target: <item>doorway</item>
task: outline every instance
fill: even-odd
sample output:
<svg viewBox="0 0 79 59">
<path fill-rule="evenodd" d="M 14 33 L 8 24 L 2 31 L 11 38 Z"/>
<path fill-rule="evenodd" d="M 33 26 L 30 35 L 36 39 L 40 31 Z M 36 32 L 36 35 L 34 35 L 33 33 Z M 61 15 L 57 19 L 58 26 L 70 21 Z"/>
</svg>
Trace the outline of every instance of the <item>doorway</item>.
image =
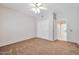
<svg viewBox="0 0 79 59">
<path fill-rule="evenodd" d="M 59 20 L 61 21 L 57 21 L 57 39 L 60 40 L 66 41 L 67 39 L 67 25 L 65 21 L 63 20 Z"/>
</svg>

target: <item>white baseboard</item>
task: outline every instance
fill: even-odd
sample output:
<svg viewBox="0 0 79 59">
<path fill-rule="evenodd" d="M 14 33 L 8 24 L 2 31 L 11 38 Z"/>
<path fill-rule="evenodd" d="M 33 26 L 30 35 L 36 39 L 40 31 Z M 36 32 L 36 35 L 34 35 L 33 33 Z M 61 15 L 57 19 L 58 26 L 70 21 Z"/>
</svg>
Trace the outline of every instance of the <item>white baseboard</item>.
<svg viewBox="0 0 79 59">
<path fill-rule="evenodd" d="M 30 37 L 29 37 L 21 39 L 14 41 L 16 40 L 7 42 L 2 42 L 0 43 L 0 47 L 4 46 L 15 43 L 26 40 L 33 38 L 35 37 L 34 36 Z"/>
</svg>

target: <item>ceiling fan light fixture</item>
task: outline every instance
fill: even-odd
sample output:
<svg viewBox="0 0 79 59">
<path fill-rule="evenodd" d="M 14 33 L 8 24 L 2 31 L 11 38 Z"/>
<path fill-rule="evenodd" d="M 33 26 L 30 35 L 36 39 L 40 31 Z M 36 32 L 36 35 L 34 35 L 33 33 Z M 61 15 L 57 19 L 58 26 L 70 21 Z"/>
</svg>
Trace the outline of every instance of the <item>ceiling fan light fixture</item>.
<svg viewBox="0 0 79 59">
<path fill-rule="evenodd" d="M 37 12 L 40 13 L 40 9 L 38 8 L 37 7 Z"/>
<path fill-rule="evenodd" d="M 36 13 L 40 13 L 41 8 L 42 10 L 46 10 L 46 8 L 41 6 L 43 5 L 40 3 L 32 3 L 31 5 L 33 6 L 32 10 Z"/>
<path fill-rule="evenodd" d="M 40 9 L 38 8 L 32 8 L 32 10 L 36 13 L 40 13 Z"/>
<path fill-rule="evenodd" d="M 37 6 L 41 6 L 43 4 L 41 3 L 37 3 Z"/>
<path fill-rule="evenodd" d="M 34 8 L 31 9 L 34 11 L 36 11 L 36 9 Z"/>
</svg>

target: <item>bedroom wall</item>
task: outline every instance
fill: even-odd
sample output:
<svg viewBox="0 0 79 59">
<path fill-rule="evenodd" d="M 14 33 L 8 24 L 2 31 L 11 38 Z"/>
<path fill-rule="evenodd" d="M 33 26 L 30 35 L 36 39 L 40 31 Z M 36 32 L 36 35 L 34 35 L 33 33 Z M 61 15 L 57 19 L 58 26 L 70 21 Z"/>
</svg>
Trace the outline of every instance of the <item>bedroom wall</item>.
<svg viewBox="0 0 79 59">
<path fill-rule="evenodd" d="M 79 43 L 79 26 L 78 25 L 79 25 L 78 21 L 79 22 L 79 16 L 78 16 L 79 15 L 79 12 L 78 11 L 79 11 L 79 7 L 78 6 L 79 6 L 79 4 L 53 4 L 52 6 L 50 5 L 50 7 L 49 7 L 50 11 L 48 12 L 48 16 L 46 16 L 44 15 L 45 17 L 44 18 L 40 18 L 40 20 L 38 20 L 38 24 L 37 25 L 38 25 L 38 29 L 37 29 L 38 31 L 37 31 L 37 35 L 39 37 L 45 38 L 50 40 L 54 40 L 52 39 L 53 38 L 53 34 L 52 34 L 53 33 L 52 30 L 53 28 L 52 27 L 53 27 L 53 25 L 50 25 L 51 22 L 54 23 L 52 22 L 52 16 L 51 16 L 53 11 L 55 11 L 57 15 L 57 20 L 60 20 L 62 19 L 65 20 L 67 24 L 67 41 L 72 41 L 72 42 L 76 42 Z M 50 12 L 51 11 L 51 13 Z M 51 8 L 51 9 L 50 9 Z M 52 11 L 51 11 L 52 10 Z M 50 13 L 50 14 L 49 14 Z M 50 27 L 50 28 L 49 28 Z"/>
<path fill-rule="evenodd" d="M 79 40 L 78 31 L 79 33 L 78 27 L 79 29 L 78 24 L 78 8 L 79 4 L 67 4 L 68 7 L 63 7 L 62 11 L 63 11 L 62 15 L 63 17 L 61 18 L 64 18 L 67 22 L 67 40 L 70 41 L 74 42 L 79 43 L 79 42 L 78 38 Z M 64 8 L 66 10 L 63 10 Z"/>
<path fill-rule="evenodd" d="M 6 7 L 0 6 L 0 46 L 1 46 L 13 43 L 27 39 L 34 37 L 35 37 L 36 32 L 35 31 L 35 24 L 36 26 L 35 22 L 35 18 L 32 17 L 19 12 L 15 10 L 10 9 Z"/>
<path fill-rule="evenodd" d="M 49 26 L 48 23 L 49 25 L 49 20 L 45 18 L 40 19 L 42 18 L 38 19 L 37 22 L 37 37 L 44 38 L 45 39 L 49 39 Z M 49 17 L 48 16 L 48 18 L 49 18 Z"/>
<path fill-rule="evenodd" d="M 44 17 L 41 17 L 41 18 L 37 20 L 37 37 L 43 38 L 49 40 L 51 40 L 52 42 L 53 38 L 53 15 L 51 14 L 48 15 Z"/>
</svg>

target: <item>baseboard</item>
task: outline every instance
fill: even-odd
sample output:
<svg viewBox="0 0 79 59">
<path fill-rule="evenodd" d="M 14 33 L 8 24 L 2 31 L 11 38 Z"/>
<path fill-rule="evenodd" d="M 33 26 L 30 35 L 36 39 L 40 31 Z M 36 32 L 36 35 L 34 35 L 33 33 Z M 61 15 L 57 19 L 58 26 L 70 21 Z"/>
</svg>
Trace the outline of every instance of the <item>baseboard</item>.
<svg viewBox="0 0 79 59">
<path fill-rule="evenodd" d="M 5 46 L 14 44 L 22 42 L 27 40 L 36 39 L 40 39 L 50 41 L 54 41 L 56 40 L 52 40 L 40 37 L 28 37 L 30 38 L 26 38 L 18 41 L 5 44 L 1 45 L 0 46 L 0 47 L 4 47 Z M 66 41 L 69 42 L 75 43 L 79 44 L 79 43 L 70 41 Z M 60 39 L 59 41 L 61 41 Z"/>
<path fill-rule="evenodd" d="M 37 37 L 28 37 L 30 38 L 19 39 L 21 40 L 17 41 L 7 43 L 0 45 L 0 47 L 4 47 L 5 46 L 14 44 L 22 42 L 27 40 L 36 39 L 40 39 L 44 40 L 51 41 L 51 40 L 45 38 Z"/>
<path fill-rule="evenodd" d="M 13 44 L 21 42 L 27 40 L 31 39 L 35 39 L 37 37 L 31 37 L 27 38 L 21 39 L 18 41 L 10 42 L 3 44 L 0 45 L 0 47 L 1 47 Z"/>
</svg>

